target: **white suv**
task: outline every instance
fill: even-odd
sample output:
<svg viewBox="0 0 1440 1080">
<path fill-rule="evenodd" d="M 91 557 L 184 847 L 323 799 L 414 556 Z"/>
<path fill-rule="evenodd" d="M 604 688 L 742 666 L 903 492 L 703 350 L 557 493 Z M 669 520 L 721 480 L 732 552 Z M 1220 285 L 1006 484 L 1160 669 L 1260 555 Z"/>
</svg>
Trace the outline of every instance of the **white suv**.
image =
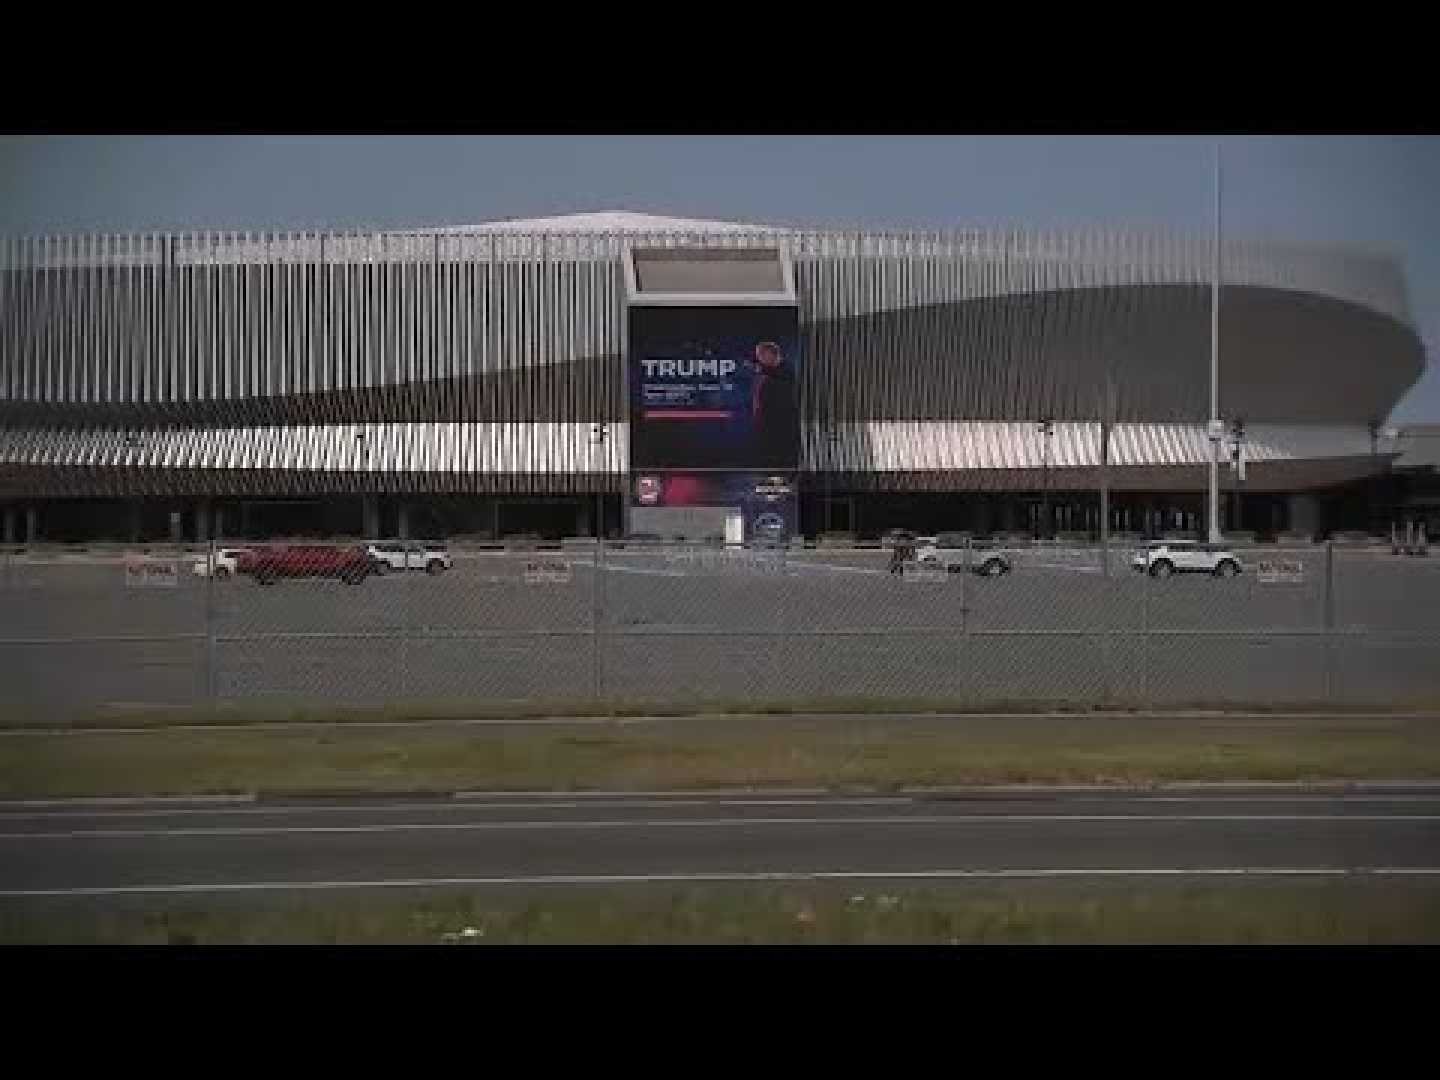
<svg viewBox="0 0 1440 1080">
<path fill-rule="evenodd" d="M 403 542 L 377 542 L 367 545 L 367 552 L 372 562 L 374 574 L 383 575 L 391 571 L 422 570 L 431 575 L 436 575 L 453 568 L 452 558 L 443 544 Z"/>
<path fill-rule="evenodd" d="M 1132 567 L 1139 572 L 1147 572 L 1154 577 L 1167 577 L 1176 572 L 1208 573 L 1221 578 L 1232 577 L 1242 572 L 1241 561 L 1224 545 L 1198 543 L 1193 541 L 1171 540 L 1152 542 L 1144 549 L 1136 552 L 1132 560 Z"/>
<path fill-rule="evenodd" d="M 213 567 L 210 554 L 203 556 L 194 564 L 193 571 L 196 576 L 223 579 L 234 576 L 237 572 L 237 557 L 249 549 L 241 548 L 218 548 L 213 555 Z"/>
</svg>

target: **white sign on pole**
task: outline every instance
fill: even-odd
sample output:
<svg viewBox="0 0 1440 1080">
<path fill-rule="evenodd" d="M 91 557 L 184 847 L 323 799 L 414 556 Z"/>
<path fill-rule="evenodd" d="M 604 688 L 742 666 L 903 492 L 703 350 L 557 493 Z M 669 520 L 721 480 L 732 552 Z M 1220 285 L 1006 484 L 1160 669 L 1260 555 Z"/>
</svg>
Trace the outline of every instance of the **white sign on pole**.
<svg viewBox="0 0 1440 1080">
<path fill-rule="evenodd" d="M 528 584 L 566 584 L 572 580 L 572 567 L 567 561 L 557 559 L 527 560 L 523 572 L 523 579 Z"/>
<path fill-rule="evenodd" d="M 940 582 L 945 580 L 947 575 L 944 567 L 934 563 L 924 563 L 917 561 L 907 561 L 901 565 L 901 575 L 904 580 L 910 582 Z"/>
<path fill-rule="evenodd" d="M 177 588 L 179 579 L 179 565 L 178 560 L 132 556 L 126 558 L 124 565 L 125 583 L 128 588 Z"/>
<path fill-rule="evenodd" d="M 1261 583 L 1304 583 L 1304 562 L 1297 559 L 1270 559 L 1259 561 L 1257 569 L 1257 577 Z"/>
</svg>

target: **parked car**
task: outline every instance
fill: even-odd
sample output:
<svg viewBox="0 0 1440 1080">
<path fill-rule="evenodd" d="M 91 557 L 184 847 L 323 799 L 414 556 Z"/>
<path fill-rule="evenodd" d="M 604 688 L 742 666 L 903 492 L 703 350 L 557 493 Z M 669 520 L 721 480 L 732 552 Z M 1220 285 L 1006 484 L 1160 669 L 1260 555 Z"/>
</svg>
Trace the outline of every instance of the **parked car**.
<svg viewBox="0 0 1440 1080">
<path fill-rule="evenodd" d="M 965 537 L 957 534 L 941 534 L 919 547 L 916 553 L 916 560 L 925 564 L 943 566 L 948 573 L 962 573 L 967 567 L 979 576 L 995 577 L 1010 573 L 1013 567 L 1008 555 L 991 541 L 983 539 L 971 539 L 967 546 Z"/>
<path fill-rule="evenodd" d="M 237 559 L 237 573 L 248 574 L 260 585 L 271 585 L 280 577 L 301 578 L 337 578 L 347 584 L 359 584 L 372 572 L 373 564 L 365 548 L 297 544 L 259 547 L 245 551 Z"/>
<path fill-rule="evenodd" d="M 367 546 L 366 551 L 372 563 L 373 573 L 383 575 L 392 571 L 421 570 L 432 576 L 440 574 L 452 568 L 453 561 L 445 544 L 394 541 L 372 543 Z"/>
<path fill-rule="evenodd" d="M 1167 540 L 1152 542 L 1144 549 L 1136 552 L 1132 560 L 1132 568 L 1138 572 L 1147 572 L 1154 577 L 1163 578 L 1175 573 L 1208 573 L 1221 578 L 1234 577 L 1243 571 L 1241 562 L 1226 545 Z"/>
<path fill-rule="evenodd" d="M 207 577 L 213 576 L 217 581 L 229 578 L 238 572 L 238 559 L 249 549 L 241 548 L 220 548 L 213 551 L 213 556 L 209 553 L 197 560 L 192 570 L 196 576 Z"/>
</svg>

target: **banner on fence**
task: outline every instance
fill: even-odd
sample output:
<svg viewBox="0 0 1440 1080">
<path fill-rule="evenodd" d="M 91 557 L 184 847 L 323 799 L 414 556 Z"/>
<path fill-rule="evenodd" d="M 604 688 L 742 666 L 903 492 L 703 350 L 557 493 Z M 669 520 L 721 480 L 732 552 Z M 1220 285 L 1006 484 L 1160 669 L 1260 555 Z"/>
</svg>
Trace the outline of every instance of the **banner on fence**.
<svg viewBox="0 0 1440 1080">
<path fill-rule="evenodd" d="M 177 560 L 139 557 L 126 557 L 124 565 L 125 585 L 130 588 L 174 588 L 178 586 L 179 576 L 179 564 Z"/>
<path fill-rule="evenodd" d="M 914 561 L 908 561 L 901 564 L 901 575 L 906 582 L 940 582 L 946 580 L 947 572 L 943 566 L 937 563 Z"/>
<path fill-rule="evenodd" d="M 1268 584 L 1279 583 L 1304 583 L 1304 562 L 1297 559 L 1269 559 L 1258 562 L 1257 575 L 1260 582 Z"/>
<path fill-rule="evenodd" d="M 523 579 L 528 584 L 568 584 L 572 578 L 572 567 L 568 562 L 558 559 L 542 559 L 540 560 L 530 560 L 525 563 L 523 571 Z"/>
</svg>

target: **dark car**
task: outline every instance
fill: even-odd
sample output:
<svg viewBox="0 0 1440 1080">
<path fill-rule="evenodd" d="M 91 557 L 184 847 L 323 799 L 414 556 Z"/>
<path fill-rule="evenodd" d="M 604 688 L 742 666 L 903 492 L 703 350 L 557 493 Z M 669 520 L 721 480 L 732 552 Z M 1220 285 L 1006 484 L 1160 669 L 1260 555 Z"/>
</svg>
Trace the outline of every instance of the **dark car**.
<svg viewBox="0 0 1440 1080">
<path fill-rule="evenodd" d="M 373 571 L 372 562 L 365 548 L 319 545 L 286 545 L 253 548 L 237 558 L 237 573 L 250 575 L 261 585 L 273 584 L 278 578 L 337 578 L 347 584 L 359 584 Z"/>
</svg>

